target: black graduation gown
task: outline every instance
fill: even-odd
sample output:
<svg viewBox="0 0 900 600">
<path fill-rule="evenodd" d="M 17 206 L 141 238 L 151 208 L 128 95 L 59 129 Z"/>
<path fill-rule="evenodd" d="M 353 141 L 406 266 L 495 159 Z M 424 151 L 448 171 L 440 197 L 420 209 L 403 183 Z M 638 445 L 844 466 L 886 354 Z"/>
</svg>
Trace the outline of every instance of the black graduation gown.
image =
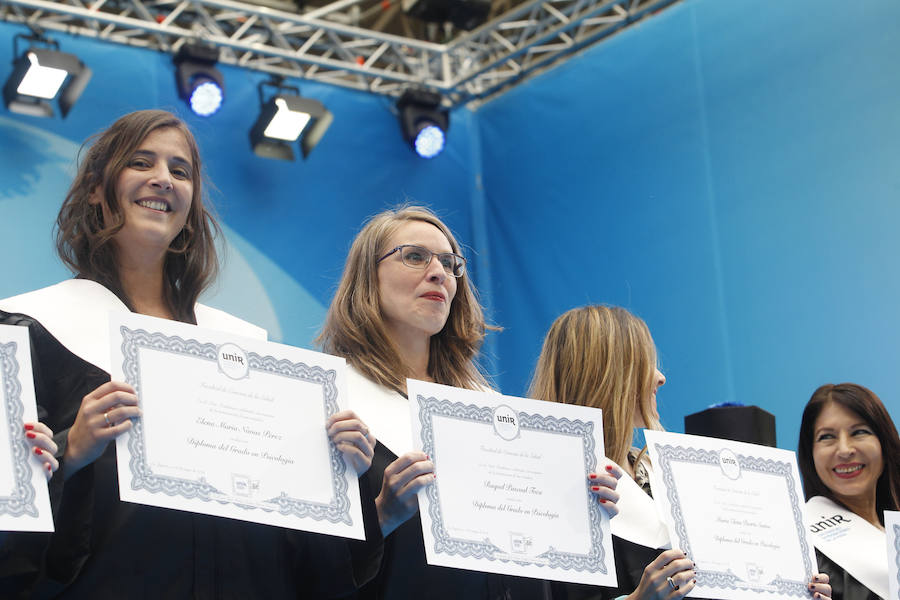
<svg viewBox="0 0 900 600">
<path fill-rule="evenodd" d="M 115 444 L 111 443 L 101 457 L 64 482 L 60 470 L 50 483 L 56 530 L 46 541 L 43 559 L 30 556 L 27 562 L 38 565 L 41 571 L 31 593 L 35 598 L 168 598 L 224 599 L 327 598 L 349 596 L 360 585 L 375 575 L 380 563 L 382 540 L 366 475 L 359 480 L 367 541 L 363 542 L 216 517 L 122 502 L 118 498 Z M 0 323 L 29 325 L 38 401 L 46 416 L 43 421 L 53 429 L 62 456 L 68 431 L 84 396 L 109 379 L 108 374 L 68 351 L 42 325 L 26 316 L 0 312 Z"/>
<path fill-rule="evenodd" d="M 402 524 L 385 538 L 382 568 L 374 580 L 360 590 L 357 597 L 363 600 L 404 600 L 422 598 L 433 600 L 537 600 L 545 597 L 545 582 L 540 580 L 505 576 L 481 572 L 427 565 L 420 517 L 418 511 L 414 516 Z M 369 481 L 373 498 L 380 492 L 385 468 L 398 457 L 380 442 L 376 445 L 373 463 L 369 473 Z"/>
<path fill-rule="evenodd" d="M 645 566 L 657 558 L 663 550 L 645 547 L 613 535 L 612 540 L 618 586 L 614 588 L 555 582 L 552 586 L 552 600 L 611 600 L 620 596 L 629 594 L 636 589 L 641 579 Z"/>
<path fill-rule="evenodd" d="M 827 574 L 832 588 L 832 599 L 837 600 L 881 600 L 881 597 L 853 577 L 840 566 L 818 550 L 816 550 L 816 555 L 819 572 Z"/>
</svg>

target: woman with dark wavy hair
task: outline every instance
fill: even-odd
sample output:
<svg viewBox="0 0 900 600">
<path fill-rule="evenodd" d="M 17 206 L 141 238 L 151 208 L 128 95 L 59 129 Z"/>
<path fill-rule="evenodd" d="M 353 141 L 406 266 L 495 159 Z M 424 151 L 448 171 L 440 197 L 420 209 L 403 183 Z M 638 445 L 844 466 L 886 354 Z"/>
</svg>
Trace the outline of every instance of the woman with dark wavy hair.
<svg viewBox="0 0 900 600">
<path fill-rule="evenodd" d="M 873 600 L 887 595 L 887 574 L 882 578 L 872 574 L 874 566 L 884 559 L 884 510 L 900 511 L 900 436 L 884 405 L 875 393 L 863 386 L 851 383 L 825 384 L 814 392 L 803 412 L 798 445 L 798 461 L 808 502 L 807 513 L 821 571 L 829 573 L 836 597 L 848 600 Z M 830 543 L 836 527 L 847 528 L 839 543 Z M 865 540 L 866 548 L 861 549 L 852 539 Z"/>
<path fill-rule="evenodd" d="M 194 309 L 198 296 L 216 279 L 218 264 L 214 239 L 221 232 L 204 199 L 200 153 L 192 133 L 180 119 L 164 111 L 148 110 L 132 113 L 118 120 L 89 147 L 58 215 L 56 245 L 59 256 L 78 278 L 94 281 L 116 294 L 130 309 L 142 312 L 135 303 L 150 303 L 148 314 L 196 324 Z M 155 179 L 152 160 L 156 152 L 147 145 L 178 150 L 170 156 L 167 181 Z M 129 236 L 139 236 L 149 243 L 152 235 L 161 236 L 152 256 L 143 252 L 148 245 L 129 246 Z M 138 174 L 149 175 L 147 191 L 124 188 L 143 184 Z M 152 282 L 152 291 L 146 288 Z"/>
<path fill-rule="evenodd" d="M 228 598 L 332 597 L 350 593 L 377 568 L 381 534 L 376 525 L 366 529 L 369 545 L 204 515 L 120 502 L 117 485 L 115 439 L 132 428 L 132 422 L 141 416 L 137 395 L 131 385 L 109 380 L 108 312 L 127 311 L 194 324 L 264 340 L 266 331 L 221 311 L 196 303 L 200 293 L 214 280 L 218 266 L 213 237 L 220 231 L 203 198 L 200 154 L 192 133 L 180 119 L 165 111 L 147 110 L 126 114 L 98 136 L 88 148 L 58 216 L 57 251 L 76 278 L 0 302 L 0 320 L 30 327 L 38 399 L 56 436 L 62 468 L 50 483 L 55 505 L 55 531 L 48 543 L 33 596 L 187 598 L 191 597 Z M 360 474 L 370 465 L 374 440 L 354 414 L 348 411 L 332 416 L 328 434 Z M 363 508 L 375 523 L 373 503 L 363 498 Z"/>
</svg>

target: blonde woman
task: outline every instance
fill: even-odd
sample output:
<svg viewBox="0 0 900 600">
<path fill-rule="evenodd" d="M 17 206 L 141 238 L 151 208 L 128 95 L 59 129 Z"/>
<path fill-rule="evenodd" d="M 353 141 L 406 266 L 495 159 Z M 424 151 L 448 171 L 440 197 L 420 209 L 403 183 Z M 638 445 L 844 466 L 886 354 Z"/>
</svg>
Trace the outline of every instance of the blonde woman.
<svg viewBox="0 0 900 600">
<path fill-rule="evenodd" d="M 423 597 L 481 599 L 540 597 L 542 583 L 426 565 L 416 494 L 435 480 L 434 464 L 421 452 L 413 450 L 406 389 L 407 377 L 464 388 L 486 390 L 491 388 L 474 360 L 488 328 L 469 276 L 460 246 L 448 227 L 429 210 L 415 206 L 382 212 L 366 223 L 351 246 L 343 274 L 319 339 L 324 351 L 345 357 L 351 367 L 348 383 L 352 407 L 371 428 L 378 441 L 369 477 L 385 542 L 383 566 L 376 581 L 361 592 L 361 597 L 400 599 Z M 592 490 L 608 505 L 616 499 L 614 476 L 595 473 Z"/>
<path fill-rule="evenodd" d="M 657 409 L 657 391 L 667 380 L 658 368 L 655 344 L 645 323 L 624 308 L 593 305 L 570 310 L 556 320 L 547 333 L 530 389 L 530 397 L 603 409 L 604 437 L 607 456 L 621 466 L 633 482 L 623 480 L 618 487 L 622 497 L 618 504 L 620 515 L 613 521 L 614 547 L 619 588 L 615 590 L 574 585 L 553 585 L 553 600 L 624 598 L 628 600 L 674 600 L 686 596 L 696 585 L 693 561 L 681 549 L 659 550 L 658 518 L 648 500 L 650 495 L 649 464 L 644 450 L 631 446 L 634 427 L 662 430 Z M 831 595 L 826 576 L 818 575 L 810 585 L 810 595 L 821 599 Z M 646 493 L 628 496 L 629 485 Z"/>
</svg>

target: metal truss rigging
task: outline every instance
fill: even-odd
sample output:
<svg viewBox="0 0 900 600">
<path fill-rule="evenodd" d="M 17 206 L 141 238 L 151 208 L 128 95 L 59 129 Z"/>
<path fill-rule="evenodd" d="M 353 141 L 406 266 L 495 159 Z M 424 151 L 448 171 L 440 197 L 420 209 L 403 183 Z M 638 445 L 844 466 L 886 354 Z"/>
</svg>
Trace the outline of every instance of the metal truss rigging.
<svg viewBox="0 0 900 600">
<path fill-rule="evenodd" d="M 0 20 L 116 43 L 174 53 L 185 42 L 202 41 L 220 48 L 220 62 L 266 73 L 317 81 L 389 96 L 399 96 L 405 88 L 418 84 L 442 93 L 449 107 L 484 99 L 506 89 L 535 72 L 570 56 L 575 52 L 665 8 L 678 0 L 502 0 L 493 4 L 505 10 L 471 32 L 452 32 L 452 26 L 430 26 L 429 33 L 453 37 L 439 43 L 420 38 L 405 21 L 397 33 L 384 31 L 388 19 L 400 12 L 396 0 L 342 0 L 294 11 L 229 0 L 0 0 Z"/>
</svg>

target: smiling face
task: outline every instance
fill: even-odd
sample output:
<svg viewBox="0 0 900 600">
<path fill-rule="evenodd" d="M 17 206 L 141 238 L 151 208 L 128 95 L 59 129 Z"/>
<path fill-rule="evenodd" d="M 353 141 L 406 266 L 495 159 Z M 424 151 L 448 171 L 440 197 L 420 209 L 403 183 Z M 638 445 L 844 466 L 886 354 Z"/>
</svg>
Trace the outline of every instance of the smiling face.
<svg viewBox="0 0 900 600">
<path fill-rule="evenodd" d="M 378 287 L 380 304 L 385 326 L 396 344 L 404 340 L 419 337 L 427 339 L 442 330 L 449 316 L 451 304 L 457 289 L 457 280 L 452 275 L 448 275 L 435 256 L 424 269 L 411 268 L 403 263 L 399 252 L 395 252 L 378 264 Z M 409 221 L 402 224 L 388 240 L 384 253 L 400 245 L 409 244 L 420 246 L 436 253 L 453 252 L 451 244 L 443 233 L 435 226 L 422 221 Z"/>
<path fill-rule="evenodd" d="M 817 474 L 827 488 L 840 500 L 849 506 L 869 504 L 874 505 L 877 482 L 884 469 L 881 443 L 871 427 L 856 413 L 835 402 L 829 402 L 822 409 L 814 425 L 812 455 Z"/>
<path fill-rule="evenodd" d="M 165 127 L 151 131 L 128 159 L 115 184 L 115 194 L 119 209 L 124 219 L 124 225 L 116 234 L 114 240 L 119 248 L 151 247 L 162 252 L 166 251 L 171 243 L 184 227 L 191 207 L 193 190 L 193 168 L 190 148 L 185 137 L 179 130 L 172 127 Z M 102 188 L 97 187 L 89 202 L 103 205 L 104 220 L 111 223 L 111 216 L 101 197 Z"/>
</svg>

